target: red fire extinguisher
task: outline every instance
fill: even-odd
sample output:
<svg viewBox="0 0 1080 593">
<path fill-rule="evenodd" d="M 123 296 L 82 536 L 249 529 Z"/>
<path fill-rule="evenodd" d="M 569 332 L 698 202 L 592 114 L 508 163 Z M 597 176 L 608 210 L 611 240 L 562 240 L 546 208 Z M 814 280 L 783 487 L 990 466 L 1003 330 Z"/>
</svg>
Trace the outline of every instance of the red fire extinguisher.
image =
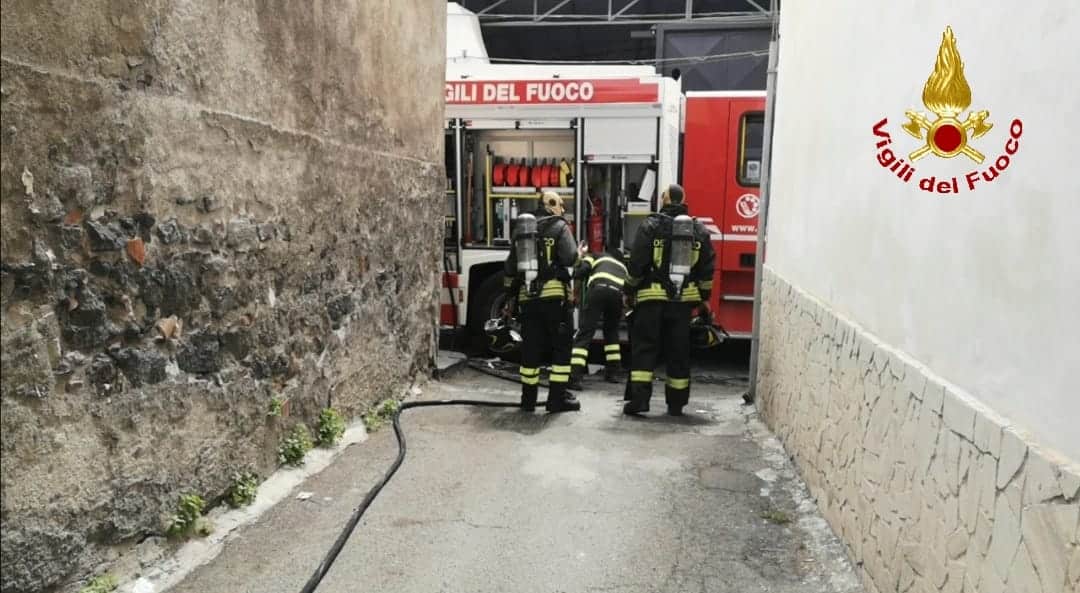
<svg viewBox="0 0 1080 593">
<path fill-rule="evenodd" d="M 588 241 L 590 252 L 599 253 L 603 251 L 603 241 L 604 217 L 601 202 L 594 197 L 590 199 L 591 209 L 588 228 Z"/>
</svg>

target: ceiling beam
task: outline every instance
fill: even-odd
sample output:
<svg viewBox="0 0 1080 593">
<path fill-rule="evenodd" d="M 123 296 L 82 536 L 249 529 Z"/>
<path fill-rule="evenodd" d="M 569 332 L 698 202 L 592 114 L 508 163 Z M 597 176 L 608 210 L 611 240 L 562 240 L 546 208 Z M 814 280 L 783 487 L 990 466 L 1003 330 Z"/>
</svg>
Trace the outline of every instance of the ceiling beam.
<svg viewBox="0 0 1080 593">
<path fill-rule="evenodd" d="M 746 0 L 746 2 L 755 8 L 759 11 L 766 14 L 770 14 L 769 10 L 768 10 L 754 0 Z"/>
<path fill-rule="evenodd" d="M 536 22 L 542 20 L 548 16 L 552 14 L 570 2 L 572 0 L 563 0 L 554 7 L 538 17 L 535 18 Z"/>
<path fill-rule="evenodd" d="M 613 18 L 617 18 L 627 12 L 628 10 L 639 2 L 639 0 L 631 0 L 629 3 L 612 16 Z"/>
<path fill-rule="evenodd" d="M 506 0 L 498 0 L 493 3 L 482 9 L 475 14 L 482 15 L 492 10 L 497 7 L 506 2 Z"/>
</svg>

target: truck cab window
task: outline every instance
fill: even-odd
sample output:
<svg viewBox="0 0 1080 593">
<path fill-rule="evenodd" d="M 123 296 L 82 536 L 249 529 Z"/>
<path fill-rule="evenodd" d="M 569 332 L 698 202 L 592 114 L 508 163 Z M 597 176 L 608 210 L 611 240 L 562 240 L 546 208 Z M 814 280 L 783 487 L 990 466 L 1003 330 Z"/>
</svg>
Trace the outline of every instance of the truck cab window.
<svg viewBox="0 0 1080 593">
<path fill-rule="evenodd" d="M 764 112 L 750 112 L 741 117 L 739 135 L 739 152 L 737 176 L 739 184 L 746 187 L 757 187 L 760 183 L 762 154 L 764 130 Z"/>
</svg>

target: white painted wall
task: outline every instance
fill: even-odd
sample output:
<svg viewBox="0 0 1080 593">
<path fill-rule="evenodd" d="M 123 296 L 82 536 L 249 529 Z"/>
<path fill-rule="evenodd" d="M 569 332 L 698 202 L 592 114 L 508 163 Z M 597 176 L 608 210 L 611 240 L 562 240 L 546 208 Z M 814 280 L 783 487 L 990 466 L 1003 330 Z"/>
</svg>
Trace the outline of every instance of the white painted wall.
<svg viewBox="0 0 1080 593">
<path fill-rule="evenodd" d="M 1080 2 L 1038 0 L 1022 3 L 976 0 L 913 3 L 858 0 L 792 1 L 783 4 L 767 266 L 918 360 L 1033 435 L 1036 440 L 1080 461 L 1080 34 Z M 921 143 L 901 130 L 907 108 L 929 113 L 920 99 L 946 25 L 952 25 L 972 93 L 972 109 L 989 109 L 993 130 L 971 143 L 988 156 L 981 166 L 964 157 L 920 159 L 913 180 L 906 185 L 878 164 L 872 127 L 885 115 L 897 151 L 906 156 Z M 984 168 L 1003 151 L 1013 117 L 1024 121 L 1019 151 L 997 181 L 950 197 L 921 191 L 915 183 L 926 175 L 949 178 Z"/>
</svg>

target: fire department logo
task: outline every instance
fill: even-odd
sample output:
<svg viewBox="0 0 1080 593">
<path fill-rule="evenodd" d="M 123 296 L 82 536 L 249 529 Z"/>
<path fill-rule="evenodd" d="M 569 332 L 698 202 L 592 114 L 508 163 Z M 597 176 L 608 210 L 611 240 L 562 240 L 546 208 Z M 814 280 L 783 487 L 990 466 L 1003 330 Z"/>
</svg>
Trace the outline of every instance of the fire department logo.
<svg viewBox="0 0 1080 593">
<path fill-rule="evenodd" d="M 977 163 L 983 163 L 984 155 L 968 144 L 969 139 L 976 139 L 986 134 L 994 125 L 987 122 L 989 111 L 985 110 L 970 112 L 962 122 L 957 118 L 971 105 L 971 90 L 965 78 L 961 59 L 951 27 L 946 27 L 933 70 L 923 89 L 922 99 L 925 107 L 938 117 L 931 122 L 922 112 L 909 110 L 904 113 L 910 120 L 901 127 L 915 138 L 926 141 L 924 145 L 910 154 L 909 159 L 913 162 L 930 152 L 944 158 L 951 158 L 963 154 Z"/>
<path fill-rule="evenodd" d="M 877 152 L 875 161 L 903 183 L 912 183 L 916 173 L 915 162 L 930 153 L 947 160 L 962 154 L 979 166 L 987 159 L 970 141 L 984 137 L 995 125 L 989 121 L 990 112 L 985 109 L 968 111 L 972 101 L 971 89 L 965 77 L 964 68 L 952 28 L 947 26 L 943 34 L 933 69 L 923 88 L 922 101 L 933 117 L 909 108 L 905 113 L 907 121 L 900 127 L 923 144 L 907 155 L 907 160 L 898 154 L 888 127 L 888 118 L 884 117 L 873 126 Z M 1001 153 L 984 168 L 970 171 L 963 175 L 939 178 L 940 173 L 919 178 L 916 185 L 923 191 L 941 194 L 957 194 L 963 191 L 974 191 L 979 184 L 991 183 L 998 179 L 1010 165 L 1019 148 L 1024 126 L 1019 118 L 1010 122 Z"/>
<path fill-rule="evenodd" d="M 753 194 L 748 193 L 742 195 L 737 199 L 735 204 L 737 213 L 744 218 L 752 218 L 758 215 L 759 211 L 759 197 Z"/>
</svg>

